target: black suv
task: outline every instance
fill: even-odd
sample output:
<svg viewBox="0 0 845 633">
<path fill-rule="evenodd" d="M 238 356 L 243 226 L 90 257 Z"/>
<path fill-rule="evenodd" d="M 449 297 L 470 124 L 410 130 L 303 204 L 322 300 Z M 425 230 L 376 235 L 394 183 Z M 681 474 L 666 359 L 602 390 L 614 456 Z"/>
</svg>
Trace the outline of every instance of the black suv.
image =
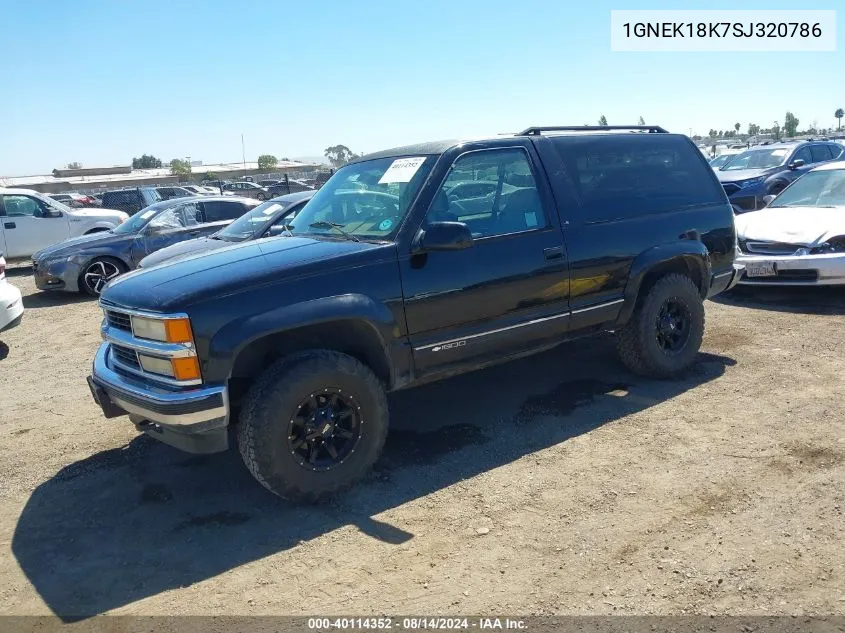
<svg viewBox="0 0 845 633">
<path fill-rule="evenodd" d="M 718 169 L 716 173 L 737 213 L 760 209 L 766 206 L 765 196 L 776 196 L 790 184 L 806 172 L 822 163 L 838 159 L 845 148 L 835 142 L 819 141 L 777 143 L 755 146 L 733 157 L 724 165 Z"/>
<path fill-rule="evenodd" d="M 138 187 L 105 192 L 102 196 L 103 206 L 107 208 L 124 211 L 130 215 L 133 215 L 142 209 L 163 199 L 155 187 Z"/>
<path fill-rule="evenodd" d="M 537 128 L 485 140 L 424 143 L 367 155 L 339 169 L 285 228 L 285 236 L 243 243 L 200 256 L 161 265 L 112 282 L 101 295 L 103 343 L 96 355 L 89 388 L 108 418 L 128 414 L 139 430 L 185 450 L 210 453 L 228 448 L 227 427 L 235 426 L 242 459 L 260 483 L 278 495 L 316 500 L 326 497 L 356 482 L 378 458 L 388 430 L 387 393 L 547 348 L 589 332 L 616 331 L 620 356 L 632 371 L 651 377 L 674 377 L 695 363 L 704 330 L 704 300 L 736 283 L 734 214 L 724 192 L 702 154 L 687 137 L 644 126 L 618 127 Z"/>
</svg>

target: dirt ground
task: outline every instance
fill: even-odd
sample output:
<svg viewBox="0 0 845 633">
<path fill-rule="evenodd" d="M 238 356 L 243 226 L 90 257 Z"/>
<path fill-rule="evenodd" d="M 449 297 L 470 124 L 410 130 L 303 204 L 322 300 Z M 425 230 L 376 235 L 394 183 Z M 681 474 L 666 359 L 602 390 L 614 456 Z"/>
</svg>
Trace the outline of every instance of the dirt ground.
<svg viewBox="0 0 845 633">
<path fill-rule="evenodd" d="M 840 614 L 845 612 L 845 318 L 845 289 L 741 291 L 707 304 L 707 333 L 698 365 L 681 381 L 646 381 L 630 375 L 616 359 L 610 337 L 578 341 L 534 357 L 391 396 L 392 428 L 384 456 L 372 476 L 337 503 L 318 507 L 298 506 L 276 499 L 251 480 L 235 452 L 198 458 L 138 436 L 126 419 L 104 420 L 84 383 L 99 337 L 100 312 L 95 302 L 79 297 L 38 293 L 26 268 L 10 271 L 10 280 L 24 291 L 26 310 L 22 326 L 0 335 L 0 614 L 409 614 Z"/>
</svg>

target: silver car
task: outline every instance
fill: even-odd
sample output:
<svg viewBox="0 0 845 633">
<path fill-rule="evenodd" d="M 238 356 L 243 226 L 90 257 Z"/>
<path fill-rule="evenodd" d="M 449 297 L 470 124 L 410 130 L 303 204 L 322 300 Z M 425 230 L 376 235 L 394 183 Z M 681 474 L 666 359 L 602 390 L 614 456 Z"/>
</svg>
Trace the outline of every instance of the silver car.
<svg viewBox="0 0 845 633">
<path fill-rule="evenodd" d="M 231 192 L 240 196 L 254 198 L 263 201 L 273 197 L 267 188 L 261 186 L 253 182 L 243 181 L 223 184 L 223 192 Z"/>
</svg>

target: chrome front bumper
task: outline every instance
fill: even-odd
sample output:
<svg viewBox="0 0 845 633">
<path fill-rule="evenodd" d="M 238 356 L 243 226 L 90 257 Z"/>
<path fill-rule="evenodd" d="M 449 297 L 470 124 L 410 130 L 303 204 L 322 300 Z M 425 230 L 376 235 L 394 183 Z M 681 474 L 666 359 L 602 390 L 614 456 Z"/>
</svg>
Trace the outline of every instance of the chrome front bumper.
<svg viewBox="0 0 845 633">
<path fill-rule="evenodd" d="M 178 430 L 182 433 L 200 433 L 226 427 L 229 420 L 229 407 L 227 391 L 224 386 L 209 386 L 197 388 L 169 388 L 153 384 L 147 380 L 114 370 L 110 352 L 111 344 L 105 341 L 98 349 L 93 364 L 93 370 L 90 381 L 94 395 L 107 417 L 114 417 L 121 414 L 108 406 L 112 404 L 125 414 L 131 414 L 134 421 L 145 421 Z M 110 403 L 100 402 L 103 393 Z"/>
<path fill-rule="evenodd" d="M 743 253 L 737 259 L 737 263 L 743 265 L 755 263 L 773 263 L 777 274 L 772 277 L 752 277 L 742 276 L 740 283 L 744 285 L 841 285 L 845 284 L 845 253 L 836 253 L 805 255 L 775 255 L 751 254 Z"/>
</svg>

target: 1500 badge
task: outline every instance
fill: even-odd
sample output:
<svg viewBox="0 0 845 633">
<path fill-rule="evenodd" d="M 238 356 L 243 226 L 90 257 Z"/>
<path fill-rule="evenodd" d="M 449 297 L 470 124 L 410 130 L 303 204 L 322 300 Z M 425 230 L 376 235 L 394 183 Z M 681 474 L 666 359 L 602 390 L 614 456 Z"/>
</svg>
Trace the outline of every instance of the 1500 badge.
<svg viewBox="0 0 845 633">
<path fill-rule="evenodd" d="M 436 346 L 432 348 L 432 352 L 436 352 L 451 349 L 465 346 L 467 341 L 466 340 L 457 341 Z"/>
</svg>

